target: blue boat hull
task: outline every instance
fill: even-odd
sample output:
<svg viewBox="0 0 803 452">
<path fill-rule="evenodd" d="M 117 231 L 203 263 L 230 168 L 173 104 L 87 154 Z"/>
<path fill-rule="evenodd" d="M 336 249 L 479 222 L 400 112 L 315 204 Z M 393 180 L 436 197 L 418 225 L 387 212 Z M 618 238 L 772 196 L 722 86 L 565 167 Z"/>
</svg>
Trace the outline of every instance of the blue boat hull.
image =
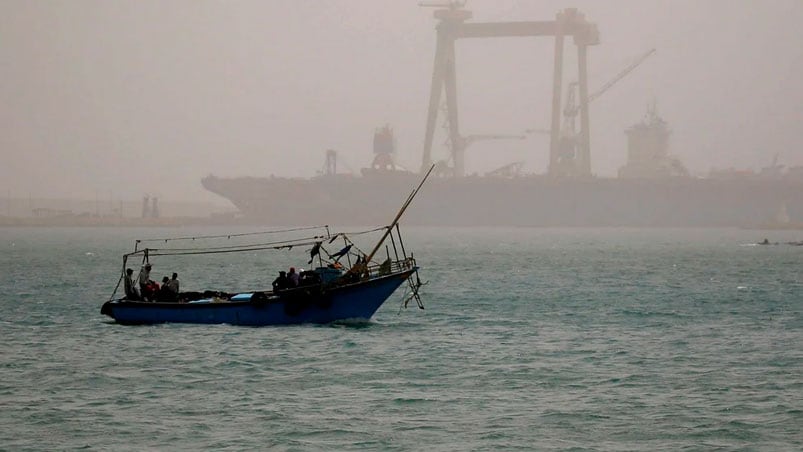
<svg viewBox="0 0 803 452">
<path fill-rule="evenodd" d="M 415 269 L 392 274 L 329 289 L 320 294 L 311 295 L 275 296 L 258 301 L 234 301 L 199 303 L 167 303 L 120 300 L 109 301 L 102 306 L 101 313 L 108 315 L 119 323 L 124 324 L 190 323 L 199 324 L 225 324 L 255 326 L 300 324 L 304 323 L 323 324 L 349 319 L 370 319 L 379 308 L 402 283 L 408 279 Z"/>
</svg>

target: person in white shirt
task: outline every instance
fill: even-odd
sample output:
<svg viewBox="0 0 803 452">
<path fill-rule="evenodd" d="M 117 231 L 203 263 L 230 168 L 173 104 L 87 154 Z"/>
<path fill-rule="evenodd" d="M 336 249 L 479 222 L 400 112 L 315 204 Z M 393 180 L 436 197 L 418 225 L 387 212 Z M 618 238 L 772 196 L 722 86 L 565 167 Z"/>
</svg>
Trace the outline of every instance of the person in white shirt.
<svg viewBox="0 0 803 452">
<path fill-rule="evenodd" d="M 291 283 L 291 287 L 295 287 L 298 286 L 299 282 L 299 273 L 297 273 L 294 267 L 290 267 L 289 271 L 287 274 L 287 278 L 289 279 Z"/>
<path fill-rule="evenodd" d="M 149 285 L 150 281 L 150 273 L 152 267 L 150 263 L 146 263 L 142 268 L 139 273 L 138 278 L 140 289 L 140 293 L 143 299 L 149 299 L 151 294 L 150 295 L 150 290 L 147 286 Z"/>
</svg>

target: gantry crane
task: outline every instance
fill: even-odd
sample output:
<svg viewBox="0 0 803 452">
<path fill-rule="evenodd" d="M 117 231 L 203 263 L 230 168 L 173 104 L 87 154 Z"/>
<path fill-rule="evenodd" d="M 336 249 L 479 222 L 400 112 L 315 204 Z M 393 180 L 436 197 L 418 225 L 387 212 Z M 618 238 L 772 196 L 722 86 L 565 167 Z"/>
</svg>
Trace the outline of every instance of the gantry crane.
<svg viewBox="0 0 803 452">
<path fill-rule="evenodd" d="M 542 21 L 487 22 L 481 23 L 466 22 L 473 16 L 471 12 L 463 8 L 466 1 L 448 1 L 419 4 L 438 8 L 433 15 L 438 21 L 436 46 L 422 160 L 422 172 L 431 165 L 431 152 L 441 96 L 445 93 L 450 143 L 459 143 L 461 139 L 459 128 L 457 100 L 455 43 L 457 39 L 503 37 L 555 37 L 552 98 L 552 120 L 550 146 L 550 166 L 556 160 L 558 145 L 562 88 L 564 42 L 566 38 L 572 38 L 577 48 L 581 119 L 587 137 L 588 114 L 586 98 L 587 90 L 587 47 L 599 44 L 599 34 L 596 24 L 587 21 L 584 15 L 574 8 L 568 8 L 558 12 L 554 20 Z M 465 175 L 463 146 L 451 146 L 452 173 L 458 177 Z"/>
</svg>

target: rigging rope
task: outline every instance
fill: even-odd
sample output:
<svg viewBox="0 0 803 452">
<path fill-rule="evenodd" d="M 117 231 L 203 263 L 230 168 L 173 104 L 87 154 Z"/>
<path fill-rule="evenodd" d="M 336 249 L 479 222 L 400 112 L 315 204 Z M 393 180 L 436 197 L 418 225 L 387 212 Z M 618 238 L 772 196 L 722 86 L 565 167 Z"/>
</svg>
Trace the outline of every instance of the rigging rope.
<svg viewBox="0 0 803 452">
<path fill-rule="evenodd" d="M 108 301 L 112 301 L 114 298 L 118 289 L 119 289 L 120 284 L 125 276 L 126 275 L 126 271 L 127 255 L 124 255 L 121 274 L 115 287 Z"/>
<path fill-rule="evenodd" d="M 143 253 L 158 256 L 197 254 L 211 254 L 244 251 L 242 252 L 274 249 L 291 248 L 297 246 L 309 246 L 327 239 L 331 244 L 337 237 L 342 237 L 352 243 L 348 238 L 349 235 L 353 236 L 371 233 L 387 229 L 387 226 L 372 229 L 345 233 L 341 232 L 325 236 L 319 235 L 315 236 L 256 243 L 249 243 L 233 245 L 227 245 L 212 247 L 174 248 L 146 248 L 138 249 L 128 255 L 134 255 Z M 211 236 L 200 236 L 200 238 L 227 238 L 270 233 L 287 232 L 314 229 L 319 227 L 297 228 L 277 231 Z M 166 242 L 176 240 L 193 240 L 199 237 L 180 237 L 172 239 L 149 239 L 144 241 L 159 242 Z M 142 241 L 137 240 L 137 245 Z"/>
<path fill-rule="evenodd" d="M 308 245 L 319 241 L 326 237 L 322 236 L 309 237 L 260 243 L 249 243 L 234 245 L 229 245 L 214 247 L 175 248 L 143 248 L 153 251 L 167 252 L 172 251 L 199 251 L 206 250 L 211 251 L 235 249 L 255 247 L 274 247 L 285 246 L 287 247 Z"/>
<path fill-rule="evenodd" d="M 154 242 L 161 241 L 163 242 L 185 240 L 199 240 L 224 238 L 229 239 L 233 237 L 238 237 L 256 235 L 264 235 L 278 233 L 294 232 L 306 230 L 325 229 L 328 231 L 328 225 L 301 227 L 280 230 L 265 231 L 244 233 L 215 235 L 197 236 L 174 237 L 146 239 L 136 239 L 137 243 Z"/>
<path fill-rule="evenodd" d="M 183 249 L 179 250 L 173 249 L 166 249 L 162 250 L 156 249 L 149 249 L 149 256 L 162 256 L 185 255 L 212 254 L 242 252 L 272 249 L 291 248 L 297 246 L 313 245 L 318 242 L 310 242 L 296 243 L 281 245 L 266 244 L 245 246 L 241 247 L 224 249 Z"/>
<path fill-rule="evenodd" d="M 350 232 L 344 232 L 338 233 L 335 235 L 340 235 L 349 236 L 360 235 L 375 232 L 384 230 L 388 228 L 388 226 L 382 226 L 376 228 L 367 230 Z"/>
</svg>

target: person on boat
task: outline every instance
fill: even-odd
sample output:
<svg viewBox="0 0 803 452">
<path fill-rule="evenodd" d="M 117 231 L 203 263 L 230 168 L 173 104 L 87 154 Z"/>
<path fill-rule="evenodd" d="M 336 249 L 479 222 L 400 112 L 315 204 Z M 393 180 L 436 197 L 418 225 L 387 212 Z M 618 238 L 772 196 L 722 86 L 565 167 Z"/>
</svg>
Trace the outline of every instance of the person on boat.
<svg viewBox="0 0 803 452">
<path fill-rule="evenodd" d="M 155 295 L 158 290 L 158 284 L 151 280 L 151 266 L 150 262 L 142 266 L 142 268 L 139 272 L 138 280 L 139 278 L 139 292 L 143 300 L 150 301 Z M 156 285 L 156 290 L 154 290 L 154 285 Z"/>
<path fill-rule="evenodd" d="M 168 302 L 175 301 L 175 295 L 169 287 L 170 278 L 164 275 L 161 286 L 156 294 L 156 301 L 163 302 Z"/>
<path fill-rule="evenodd" d="M 387 258 L 380 266 L 378 270 L 379 275 L 385 275 L 390 273 L 391 271 L 391 259 Z"/>
<path fill-rule="evenodd" d="M 180 290 L 180 283 L 178 279 L 177 278 L 177 273 L 173 272 L 175 273 L 172 273 L 172 277 L 167 283 L 168 289 L 174 294 L 176 298 L 178 297 Z"/>
<path fill-rule="evenodd" d="M 278 277 L 273 281 L 272 286 L 274 292 L 280 291 L 286 289 L 289 285 L 289 279 L 285 271 L 280 271 Z"/>
<path fill-rule="evenodd" d="M 296 271 L 294 267 L 290 267 L 287 277 L 290 283 L 289 286 L 292 287 L 297 287 L 299 284 L 299 275 Z"/>
<path fill-rule="evenodd" d="M 127 267 L 126 272 L 124 279 L 124 290 L 126 299 L 131 300 L 139 300 L 140 298 L 139 294 L 136 289 L 133 278 L 133 269 Z"/>
<path fill-rule="evenodd" d="M 313 271 L 305 271 L 302 269 L 299 274 L 300 276 L 299 281 L 299 285 L 304 286 L 320 284 L 321 282 L 320 276 L 317 272 Z"/>
<path fill-rule="evenodd" d="M 364 279 L 369 279 L 370 273 L 368 267 L 368 261 L 367 256 L 363 255 L 358 257 L 353 268 L 359 276 L 359 278 Z"/>
</svg>

